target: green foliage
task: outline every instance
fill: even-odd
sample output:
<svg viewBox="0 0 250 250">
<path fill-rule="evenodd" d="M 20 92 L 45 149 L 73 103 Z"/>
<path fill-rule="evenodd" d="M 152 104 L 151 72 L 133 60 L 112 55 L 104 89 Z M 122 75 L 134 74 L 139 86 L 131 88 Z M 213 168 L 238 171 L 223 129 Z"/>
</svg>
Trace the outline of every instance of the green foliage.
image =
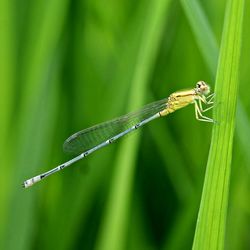
<svg viewBox="0 0 250 250">
<path fill-rule="evenodd" d="M 243 0 L 213 1 L 183 0 L 179 2 L 167 0 L 151 1 L 94 1 L 41 0 L 35 1 L 0 0 L 0 157 L 0 249 L 141 249 L 192 249 L 204 249 L 208 240 L 211 249 L 224 245 L 224 235 L 226 235 L 226 249 L 247 249 L 249 226 L 249 139 L 249 68 L 249 44 L 250 5 L 246 0 L 242 51 L 242 57 L 239 62 L 240 36 L 243 12 Z M 216 104 L 214 117 L 218 122 L 213 128 L 211 141 L 212 124 L 201 123 L 195 120 L 193 107 L 188 107 L 171 115 L 148 124 L 137 133 L 99 151 L 58 174 L 54 175 L 26 190 L 21 188 L 21 183 L 26 179 L 50 169 L 71 158 L 61 152 L 63 140 L 76 131 L 137 109 L 149 102 L 164 98 L 177 89 L 193 87 L 197 80 L 206 80 L 213 88 L 216 74 Z M 233 142 L 233 135 L 236 98 L 236 86 L 238 73 L 240 81 L 239 96 L 241 100 L 238 111 L 236 125 L 237 138 Z M 227 16 L 223 22 L 226 5 L 228 6 Z M 199 220 L 195 228 L 200 203 Z M 220 55 L 219 65 L 216 73 L 218 55 Z M 233 173 L 229 179 L 230 168 Z"/>
<path fill-rule="evenodd" d="M 103 226 L 100 233 L 101 234 L 100 239 L 97 243 L 97 249 L 103 250 L 122 249 L 125 243 L 125 233 L 128 226 L 127 220 L 131 195 L 133 178 L 136 161 L 136 156 L 139 139 L 139 133 L 137 136 L 129 138 L 128 140 L 121 142 L 120 148 L 118 150 L 116 159 L 114 163 L 115 169 L 110 191 L 110 198 L 107 203 L 107 211 L 104 215 L 104 219 Z M 148 80 L 154 63 L 164 29 L 165 17 L 169 7 L 169 0 L 154 1 L 146 6 L 144 17 L 141 27 L 142 33 L 137 42 L 138 53 L 135 54 L 135 67 L 132 73 L 131 87 L 129 97 L 128 110 L 131 110 L 143 105 L 147 89 Z"/>
<path fill-rule="evenodd" d="M 231 0 L 227 4 L 227 9 L 223 31 L 216 81 L 216 87 L 215 89 L 217 105 L 214 109 L 214 118 L 217 122 L 213 130 L 212 138 L 205 179 L 200 208 L 197 223 L 196 231 L 194 240 L 193 249 L 224 249 L 224 245 L 229 191 L 233 141 L 234 134 L 236 105 L 238 85 L 238 75 L 240 58 L 241 38 L 243 17 L 244 5 L 244 1 Z"/>
</svg>

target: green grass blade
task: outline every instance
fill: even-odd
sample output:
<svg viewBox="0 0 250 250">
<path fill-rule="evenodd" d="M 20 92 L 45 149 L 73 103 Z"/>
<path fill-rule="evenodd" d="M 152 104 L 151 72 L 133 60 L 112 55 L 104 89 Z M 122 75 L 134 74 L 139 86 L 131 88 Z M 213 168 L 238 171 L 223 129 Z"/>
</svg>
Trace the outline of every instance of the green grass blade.
<svg viewBox="0 0 250 250">
<path fill-rule="evenodd" d="M 0 150 L 1 154 L 0 161 L 0 170 L 2 174 L 0 176 L 0 219 L 1 223 L 0 230 L 0 242 L 3 242 L 2 236 L 4 231 L 4 226 L 7 222 L 7 217 L 5 213 L 8 209 L 6 205 L 8 198 L 8 192 L 6 192 L 8 185 L 9 185 L 8 180 L 10 173 L 9 148 L 10 150 L 8 138 L 11 130 L 11 115 L 13 108 L 13 101 L 14 99 L 13 88 L 15 76 L 15 52 L 16 54 L 15 43 L 16 39 L 15 39 L 13 23 L 13 13 L 12 13 L 14 5 L 11 1 L 0 1 L 0 2 L 0 46 L 0 91 L 1 95 L 0 102 Z"/>
<path fill-rule="evenodd" d="M 8 134 L 11 150 L 9 150 L 11 163 L 10 168 L 11 176 L 7 180 L 10 186 L 5 191 L 9 199 L 5 204 L 8 209 L 6 217 L 8 221 L 5 225 L 5 231 L 3 235 L 3 249 L 28 249 L 32 243 L 30 237 L 36 224 L 34 204 L 35 190 L 24 190 L 21 186 L 22 181 L 30 175 L 32 171 L 41 166 L 44 156 L 48 154 L 49 147 L 44 143 L 50 140 L 55 120 L 55 112 L 57 105 L 58 81 L 54 82 L 54 78 L 58 71 L 55 58 L 57 58 L 56 47 L 61 34 L 61 29 L 65 16 L 66 4 L 61 1 L 56 0 L 46 2 L 38 1 L 34 4 L 34 8 L 32 14 L 38 18 L 37 22 L 33 24 L 31 29 L 27 32 L 28 36 L 23 45 L 23 49 L 20 55 L 22 62 L 17 69 L 20 77 L 15 87 L 19 90 L 18 97 L 20 98 L 18 107 L 15 107 L 15 113 L 12 132 Z M 39 14 L 44 15 L 42 19 Z M 43 11 L 43 7 L 48 8 Z"/>
<path fill-rule="evenodd" d="M 224 245 L 225 230 L 229 189 L 233 139 L 235 123 L 235 115 L 237 95 L 239 62 L 241 41 L 241 36 L 244 5 L 244 0 L 232 0 L 227 3 L 227 8 L 223 31 L 222 41 L 220 51 L 219 62 L 217 72 L 215 91 L 216 93 L 216 101 L 218 104 L 214 110 L 214 118 L 218 123 L 213 127 L 212 139 L 206 173 L 202 196 L 193 245 L 193 249 L 223 249 Z"/>
<path fill-rule="evenodd" d="M 197 43 L 211 73 L 211 75 L 215 75 L 216 67 L 217 62 L 218 46 L 212 46 L 215 41 L 214 35 L 203 10 L 201 6 L 198 1 L 194 0 L 188 0 L 186 1 L 181 1 L 183 7 L 195 36 Z M 250 159 L 248 152 L 249 145 L 249 141 L 246 135 L 249 134 L 249 120 L 247 116 L 247 112 L 240 100 L 238 100 L 237 113 L 236 117 L 237 119 L 236 133 L 240 143 L 240 147 L 247 162 L 247 166 L 249 165 Z M 235 216 L 232 211 L 229 215 L 228 221 L 227 238 L 227 245 L 226 247 L 230 246 L 230 249 L 239 249 L 239 247 L 235 248 L 235 244 L 242 244 L 242 237 L 235 236 L 235 232 L 239 231 L 243 232 L 247 229 L 245 228 L 246 223 L 244 219 L 240 221 L 238 220 L 236 221 L 240 223 L 235 224 Z M 240 192 L 241 197 L 247 197 L 248 193 L 242 190 L 242 179 L 246 180 L 245 176 L 245 172 L 241 171 L 241 176 L 237 175 L 237 180 L 239 180 L 233 189 L 237 189 L 231 191 L 235 193 Z M 237 201 L 236 202 L 233 200 L 239 197 L 236 195 L 231 196 L 231 203 L 236 205 L 231 207 L 231 210 L 234 210 L 235 213 L 240 213 L 240 209 L 242 205 L 239 205 Z M 214 56 L 213 60 L 209 60 L 211 54 L 215 55 Z M 207 46 L 204 40 L 210 42 L 211 44 Z M 211 49 L 212 48 L 217 51 L 217 53 L 212 52 Z M 240 225 L 241 221 L 243 223 Z M 235 228 L 237 224 L 237 229 Z M 206 32 L 204 33 L 204 29 Z"/>
<path fill-rule="evenodd" d="M 181 3 L 189 22 L 192 29 L 198 45 L 205 61 L 209 69 L 212 76 L 215 76 L 219 51 L 214 34 L 202 8 L 200 4 L 197 0 L 190 0 L 184 1 L 182 0 Z M 239 104 L 237 107 L 239 115 L 237 115 L 238 124 L 239 124 L 236 128 L 237 136 L 239 136 L 242 144 L 242 149 L 248 148 L 244 142 L 247 140 L 242 139 L 242 131 L 247 131 L 247 133 L 250 133 L 250 126 L 247 126 L 248 123 L 244 123 L 248 120 L 247 113 L 242 104 L 240 99 L 238 99 Z M 244 129 L 241 127 L 244 126 Z M 248 157 L 248 154 L 245 155 Z"/>
<path fill-rule="evenodd" d="M 129 210 L 129 205 L 136 158 L 136 153 L 139 141 L 139 134 L 129 138 L 121 143 L 115 165 L 115 171 L 111 186 L 111 190 L 110 197 L 108 201 L 106 214 L 104 214 L 104 219 L 97 244 L 97 249 L 105 250 L 120 249 L 124 249 L 126 232 L 126 223 Z M 147 7 L 147 15 L 144 20 L 145 20 L 143 33 L 138 44 L 139 51 L 136 60 L 135 70 L 133 75 L 129 100 L 128 110 L 132 110 L 139 107 L 144 103 L 148 81 L 159 45 L 161 36 L 163 32 L 164 22 L 169 5 L 170 0 L 162 0 L 150 3 Z"/>
<path fill-rule="evenodd" d="M 12 103 L 13 96 L 12 96 L 14 76 L 15 63 L 14 59 L 15 55 L 15 51 L 14 32 L 12 18 L 12 9 L 13 7 L 11 2 L 7 1 L 0 1 L 0 14 L 1 18 L 0 23 L 0 37 L 1 35 L 0 44 L 0 81 L 1 83 L 0 88 L 2 97 L 0 99 L 0 137 L 2 140 L 0 141 L 1 151 L 2 153 L 2 145 L 4 141 L 4 137 L 8 135 L 6 131 L 8 129 Z"/>
<path fill-rule="evenodd" d="M 189 22 L 192 29 L 195 37 L 197 41 L 197 44 L 200 49 L 200 50 L 209 69 L 213 74 L 214 75 L 216 70 L 218 54 L 219 50 L 218 49 L 217 43 L 210 26 L 204 14 L 199 2 L 196 0 L 181 0 L 181 3 Z"/>
</svg>

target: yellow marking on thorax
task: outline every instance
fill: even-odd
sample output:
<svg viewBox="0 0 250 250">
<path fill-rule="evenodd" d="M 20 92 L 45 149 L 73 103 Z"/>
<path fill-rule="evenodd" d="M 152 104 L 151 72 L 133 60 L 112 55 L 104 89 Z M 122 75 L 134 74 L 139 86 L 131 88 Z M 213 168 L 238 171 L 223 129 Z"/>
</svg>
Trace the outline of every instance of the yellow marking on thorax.
<svg viewBox="0 0 250 250">
<path fill-rule="evenodd" d="M 162 116 L 165 116 L 169 114 L 170 113 L 175 112 L 175 111 L 184 107 L 194 102 L 196 95 L 197 95 L 194 89 L 190 89 L 192 90 L 185 90 L 172 93 L 168 98 L 167 107 L 166 109 L 160 112 L 161 117 Z"/>
</svg>

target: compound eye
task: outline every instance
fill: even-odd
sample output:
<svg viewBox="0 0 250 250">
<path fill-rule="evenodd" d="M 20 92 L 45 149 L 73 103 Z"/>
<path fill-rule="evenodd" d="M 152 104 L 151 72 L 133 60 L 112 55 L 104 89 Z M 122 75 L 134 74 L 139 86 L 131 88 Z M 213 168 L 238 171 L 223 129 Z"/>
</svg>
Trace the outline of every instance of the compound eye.
<svg viewBox="0 0 250 250">
<path fill-rule="evenodd" d="M 197 83 L 196 87 L 199 88 L 201 87 L 201 84 L 199 83 Z"/>
</svg>

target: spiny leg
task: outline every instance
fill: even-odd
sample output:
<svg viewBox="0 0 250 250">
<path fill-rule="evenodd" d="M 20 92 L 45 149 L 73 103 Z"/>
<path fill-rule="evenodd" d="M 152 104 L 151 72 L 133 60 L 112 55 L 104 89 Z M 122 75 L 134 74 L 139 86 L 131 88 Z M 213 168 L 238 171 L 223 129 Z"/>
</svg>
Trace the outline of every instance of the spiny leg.
<svg viewBox="0 0 250 250">
<path fill-rule="evenodd" d="M 199 116 L 196 108 L 195 107 L 195 112 L 196 118 L 198 121 L 211 122 L 205 119 L 199 118 Z"/>
<path fill-rule="evenodd" d="M 202 113 L 203 113 L 213 108 L 215 106 L 213 105 L 212 105 L 209 107 L 205 109 L 203 109 L 202 102 L 202 100 L 200 99 L 198 99 L 199 108 Z M 211 104 L 212 104 L 214 103 L 212 102 L 208 104 Z M 209 103 L 206 103 L 207 104 Z"/>
<path fill-rule="evenodd" d="M 203 115 L 201 110 L 200 110 L 198 105 L 196 101 L 195 105 L 196 104 L 195 106 L 197 110 L 198 115 L 202 118 L 208 120 L 206 121 L 214 122 L 213 119 Z"/>
<path fill-rule="evenodd" d="M 196 101 L 194 102 L 195 106 L 195 111 L 196 119 L 200 121 L 210 122 L 214 122 L 213 119 L 210 118 L 203 115 L 202 114 L 202 113 L 197 102 Z"/>
<path fill-rule="evenodd" d="M 207 103 L 208 104 L 213 104 L 214 103 L 213 100 L 215 96 L 215 93 L 214 93 L 210 94 L 210 95 L 206 97 Z"/>
<path fill-rule="evenodd" d="M 202 102 L 207 105 L 209 104 L 213 104 L 214 102 L 213 101 L 215 94 L 215 93 L 212 94 L 206 97 L 205 95 L 199 96 L 198 99 Z"/>
</svg>

